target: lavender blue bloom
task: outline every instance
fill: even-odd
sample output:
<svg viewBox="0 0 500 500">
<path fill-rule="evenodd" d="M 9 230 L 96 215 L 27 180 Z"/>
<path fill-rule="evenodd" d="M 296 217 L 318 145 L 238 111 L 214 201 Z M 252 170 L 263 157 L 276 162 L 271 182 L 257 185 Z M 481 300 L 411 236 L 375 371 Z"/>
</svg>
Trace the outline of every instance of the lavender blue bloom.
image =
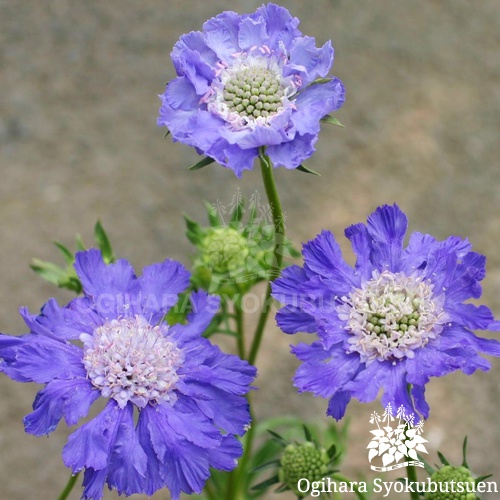
<svg viewBox="0 0 500 500">
<path fill-rule="evenodd" d="M 189 286 L 189 272 L 179 263 L 169 260 L 146 267 L 139 278 L 125 259 L 106 266 L 98 249 L 76 254 L 75 268 L 85 293 L 62 308 L 52 299 L 47 302 L 38 316 L 30 315 L 24 307 L 21 312 L 30 332 L 20 337 L 0 335 L 0 370 L 15 381 L 45 384 L 34 400 L 33 411 L 24 420 L 26 432 L 39 436 L 51 433 L 62 418 L 71 426 L 87 415 L 93 403 L 102 397 L 107 401 L 103 410 L 73 432 L 63 450 L 63 461 L 75 473 L 84 470 L 83 499 L 101 500 L 105 483 L 122 494 L 144 493 L 150 495 L 165 486 L 169 489 L 174 500 L 182 493 L 201 492 L 211 467 L 223 470 L 232 470 L 243 450 L 236 436 L 244 434 L 250 422 L 249 408 L 245 397 L 256 374 L 255 368 L 235 356 L 224 354 L 202 336 L 219 306 L 219 299 L 200 291 L 191 295 L 192 310 L 186 324 L 169 325 L 163 321 L 165 314 L 178 301 L 178 294 Z"/>
<path fill-rule="evenodd" d="M 320 48 L 316 47 L 314 38 L 303 35 L 297 28 L 299 21 L 284 8 L 273 4 L 267 4 L 257 9 L 255 13 L 240 15 L 229 10 L 203 24 L 203 30 L 184 34 L 175 45 L 171 55 L 178 77 L 168 84 L 161 100 L 158 125 L 167 127 L 175 140 L 196 148 L 197 152 L 212 158 L 241 177 L 243 171 L 252 168 L 261 147 L 265 149 L 274 166 L 283 166 L 289 169 L 295 168 L 312 155 L 320 129 L 320 119 L 341 107 L 344 101 L 344 88 L 340 80 L 334 77 L 326 78 L 333 63 L 334 49 L 329 41 Z"/>
<path fill-rule="evenodd" d="M 488 307 L 464 302 L 481 296 L 480 281 L 485 277 L 485 257 L 472 251 L 470 241 L 453 236 L 441 242 L 426 234 L 412 233 L 405 248 L 403 243 L 407 228 L 407 218 L 397 205 L 379 207 L 368 218 L 367 224 L 356 224 L 346 228 L 345 235 L 350 240 L 357 259 L 354 268 L 346 263 L 332 233 L 325 231 L 303 246 L 304 266 L 287 267 L 273 285 L 273 296 L 286 305 L 277 313 L 277 323 L 284 332 L 290 334 L 301 332 L 315 333 L 319 339 L 310 344 L 300 343 L 291 350 L 302 362 L 293 381 L 300 392 L 308 391 L 329 400 L 327 414 L 338 420 L 343 417 L 352 396 L 362 402 L 371 402 L 383 390 L 382 403 L 397 408 L 402 405 L 408 414 L 417 412 L 426 419 L 430 408 L 425 399 L 425 386 L 431 377 L 439 377 L 456 370 L 471 374 L 477 369 L 488 370 L 491 364 L 478 354 L 500 355 L 499 341 L 477 337 L 471 330 L 500 329 Z"/>
</svg>

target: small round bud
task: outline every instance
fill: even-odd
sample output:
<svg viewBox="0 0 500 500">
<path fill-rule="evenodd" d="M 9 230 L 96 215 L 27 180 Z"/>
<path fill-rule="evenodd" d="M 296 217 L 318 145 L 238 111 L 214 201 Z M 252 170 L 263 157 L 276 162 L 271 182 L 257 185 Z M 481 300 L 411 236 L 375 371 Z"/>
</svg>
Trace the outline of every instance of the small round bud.
<svg viewBox="0 0 500 500">
<path fill-rule="evenodd" d="M 428 489 L 429 491 L 424 495 L 425 500 L 476 500 L 476 495 L 472 492 L 466 492 L 474 489 L 475 481 L 471 474 L 470 470 L 463 466 L 459 467 L 454 467 L 446 465 L 433 473 L 431 477 L 431 483 Z M 458 488 L 456 483 L 460 483 L 463 488 Z M 435 489 L 437 491 L 431 491 Z"/>
</svg>

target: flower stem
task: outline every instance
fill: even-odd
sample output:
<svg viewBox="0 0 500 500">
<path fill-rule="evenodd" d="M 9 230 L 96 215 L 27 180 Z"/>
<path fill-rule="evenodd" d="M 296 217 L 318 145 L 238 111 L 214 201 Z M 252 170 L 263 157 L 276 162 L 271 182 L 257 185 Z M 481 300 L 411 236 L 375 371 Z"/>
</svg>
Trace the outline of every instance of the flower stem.
<svg viewBox="0 0 500 500">
<path fill-rule="evenodd" d="M 78 478 L 79 473 L 73 475 L 71 475 L 64 489 L 58 498 L 58 500 L 65 500 L 67 499 L 75 484 Z"/>
<path fill-rule="evenodd" d="M 285 230 L 283 213 L 274 178 L 272 164 L 267 156 L 262 152 L 259 158 L 263 180 L 267 196 L 271 209 L 275 231 L 274 260 L 274 277 L 277 278 L 280 274 L 283 256 L 282 249 L 282 244 L 284 240 Z M 253 339 L 248 360 L 250 364 L 254 365 L 256 359 L 262 338 L 266 322 L 271 308 L 271 287 L 268 283 L 265 299 Z"/>
<path fill-rule="evenodd" d="M 238 354 L 241 359 L 245 359 L 245 353 L 244 330 L 244 326 L 243 311 L 240 300 L 236 300 L 234 304 L 234 309 L 236 326 L 237 338 L 237 342 Z"/>
<path fill-rule="evenodd" d="M 416 467 L 411 465 L 407 467 L 407 476 L 410 483 L 413 482 L 417 482 L 418 480 L 416 471 Z M 418 500 L 421 498 L 420 497 L 419 493 L 410 489 L 410 498 L 413 500 Z"/>
</svg>

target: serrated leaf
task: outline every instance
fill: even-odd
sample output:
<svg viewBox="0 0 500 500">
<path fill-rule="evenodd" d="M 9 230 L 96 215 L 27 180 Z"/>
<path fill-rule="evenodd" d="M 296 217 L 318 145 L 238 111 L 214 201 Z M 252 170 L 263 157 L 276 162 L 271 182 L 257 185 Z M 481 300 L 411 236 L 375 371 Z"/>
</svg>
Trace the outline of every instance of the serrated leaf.
<svg viewBox="0 0 500 500">
<path fill-rule="evenodd" d="M 311 174 L 316 176 L 320 176 L 320 174 L 305 166 L 301 164 L 295 169 L 305 173 Z"/>
<path fill-rule="evenodd" d="M 101 251 L 104 262 L 108 264 L 114 261 L 114 258 L 111 245 L 108 237 L 100 221 L 97 221 L 94 228 L 94 237 L 98 247 Z"/>
<path fill-rule="evenodd" d="M 319 121 L 326 123 L 331 124 L 345 128 L 345 126 L 336 118 L 330 115 L 326 115 Z"/>
<path fill-rule="evenodd" d="M 188 168 L 190 171 L 194 171 L 199 170 L 215 162 L 214 158 L 206 157 L 201 160 Z"/>
<path fill-rule="evenodd" d="M 191 219 L 186 215 L 184 215 L 184 219 L 186 224 L 187 229 L 186 234 L 190 242 L 195 245 L 199 244 L 203 238 L 203 232 L 202 227 L 198 223 Z"/>
</svg>

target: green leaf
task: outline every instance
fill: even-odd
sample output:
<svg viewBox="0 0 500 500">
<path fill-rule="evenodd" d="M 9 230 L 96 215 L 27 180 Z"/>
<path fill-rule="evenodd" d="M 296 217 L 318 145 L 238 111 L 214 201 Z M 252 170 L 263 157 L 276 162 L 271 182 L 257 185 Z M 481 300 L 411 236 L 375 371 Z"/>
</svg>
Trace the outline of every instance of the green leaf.
<svg viewBox="0 0 500 500">
<path fill-rule="evenodd" d="M 67 274 L 65 270 L 58 266 L 50 262 L 44 261 L 34 258 L 31 262 L 30 267 L 43 278 L 52 283 L 59 286 L 59 284 L 67 278 Z"/>
<path fill-rule="evenodd" d="M 270 486 L 275 484 L 279 482 L 279 478 L 278 475 L 276 475 L 256 485 L 251 488 L 253 490 L 257 490 L 261 491 L 266 489 Z"/>
<path fill-rule="evenodd" d="M 345 128 L 345 126 L 336 118 L 330 115 L 326 115 L 319 121 L 326 123 L 335 125 Z"/>
<path fill-rule="evenodd" d="M 76 245 L 77 251 L 85 251 L 86 249 L 86 247 L 81 237 L 81 235 L 77 234 L 75 239 L 76 241 Z"/>
<path fill-rule="evenodd" d="M 320 174 L 308 168 L 301 164 L 295 169 L 302 172 L 318 176 L 320 176 Z"/>
<path fill-rule="evenodd" d="M 72 266 L 74 262 L 74 255 L 69 249 L 59 242 L 57 241 L 53 241 L 53 243 L 61 252 L 62 253 L 65 260 L 68 265 Z"/>
<path fill-rule="evenodd" d="M 201 169 L 210 164 L 215 162 L 215 160 L 209 157 L 205 157 L 205 158 L 201 160 L 195 164 L 189 167 L 189 170 L 194 171 Z"/>
<path fill-rule="evenodd" d="M 492 477 L 494 475 L 492 474 L 487 474 L 489 475 L 484 475 L 474 479 L 476 485 L 481 482 L 488 478 Z"/>
<path fill-rule="evenodd" d="M 100 221 L 97 221 L 94 228 L 94 236 L 98 247 L 101 251 L 104 260 L 106 264 L 112 263 L 115 259 L 114 258 L 113 253 L 109 239 Z"/>
</svg>

